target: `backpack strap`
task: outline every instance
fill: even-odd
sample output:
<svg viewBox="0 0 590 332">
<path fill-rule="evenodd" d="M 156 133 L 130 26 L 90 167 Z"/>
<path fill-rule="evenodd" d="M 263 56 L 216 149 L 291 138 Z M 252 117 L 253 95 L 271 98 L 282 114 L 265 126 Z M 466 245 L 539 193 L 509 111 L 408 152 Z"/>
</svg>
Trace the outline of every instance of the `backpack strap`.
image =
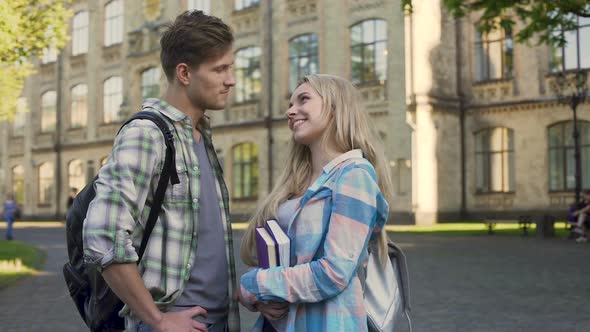
<svg viewBox="0 0 590 332">
<path fill-rule="evenodd" d="M 141 119 L 150 120 L 156 124 L 164 136 L 166 148 L 166 152 L 164 164 L 158 183 L 149 215 L 145 228 L 144 233 L 138 254 L 138 262 L 141 260 L 146 248 L 148 240 L 154 227 L 158 217 L 167 187 L 169 180 L 172 182 L 172 185 L 180 183 L 176 169 L 174 138 L 172 133 L 169 128 L 166 120 L 158 113 L 146 111 L 142 111 L 135 114 L 123 124 L 119 131 L 129 123 L 135 120 Z"/>
</svg>

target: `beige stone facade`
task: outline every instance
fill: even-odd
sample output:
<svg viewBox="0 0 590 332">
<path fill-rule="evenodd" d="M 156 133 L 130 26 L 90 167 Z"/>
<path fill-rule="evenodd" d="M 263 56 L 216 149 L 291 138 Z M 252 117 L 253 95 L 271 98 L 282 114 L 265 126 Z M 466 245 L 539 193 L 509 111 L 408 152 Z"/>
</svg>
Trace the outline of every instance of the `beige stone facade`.
<svg viewBox="0 0 590 332">
<path fill-rule="evenodd" d="M 367 20 L 383 20 L 386 24 L 386 79 L 376 83 L 359 85 L 376 131 L 385 143 L 396 191 L 391 211 L 393 222 L 435 223 L 496 214 L 542 213 L 566 208 L 572 197 L 571 191 L 562 192 L 549 190 L 548 127 L 573 117 L 568 107 L 557 104 L 549 88 L 548 51 L 546 46 L 515 45 L 513 78 L 475 82 L 475 17 L 456 21 L 444 13 L 439 0 L 416 1 L 413 15 L 403 16 L 398 0 L 264 0 L 249 8 L 236 10 L 234 0 L 209 1 L 211 14 L 221 17 L 233 27 L 236 36 L 235 51 L 252 46 L 260 47 L 261 92 L 255 100 L 232 104 L 224 111 L 209 112 L 214 128 L 214 144 L 223 163 L 225 175 L 232 197 L 236 196 L 236 165 L 233 148 L 243 143 L 253 143 L 257 148 L 257 192 L 250 197 L 232 199 L 232 211 L 236 220 L 243 220 L 252 210 L 257 201 L 269 192 L 270 182 L 278 175 L 290 135 L 285 121 L 289 92 L 289 43 L 294 37 L 310 33 L 317 34 L 319 71 L 351 79 L 351 27 Z M 38 73 L 27 80 L 24 93 L 30 110 L 24 136 L 15 138 L 9 123 L 0 123 L 0 189 L 5 192 L 13 187 L 12 169 L 20 164 L 25 169 L 24 214 L 33 218 L 54 218 L 64 215 L 69 186 L 68 165 L 71 160 L 83 160 L 86 180 L 93 178 L 112 146 L 113 138 L 121 122 L 103 124 L 103 82 L 112 75 L 123 78 L 122 118 L 140 110 L 143 70 L 159 65 L 159 35 L 165 23 L 187 8 L 188 1 L 124 1 L 124 37 L 122 43 L 103 48 L 106 1 L 79 1 L 73 3 L 74 12 L 87 10 L 90 14 L 88 52 L 73 57 L 69 42 L 58 61 L 37 65 Z M 474 135 L 484 128 L 512 128 L 513 136 L 513 186 L 503 192 L 479 192 Z M 88 123 L 84 128 L 69 129 L 71 88 L 79 83 L 88 84 Z M 57 107 L 60 119 L 55 133 L 40 133 L 41 94 L 49 90 L 58 90 Z M 52 162 L 55 180 L 49 204 L 39 204 L 39 166 L 45 162 Z M 590 121 L 590 104 L 579 106 L 579 119 Z M 160 78 L 160 93 L 166 89 L 164 74 Z"/>
</svg>

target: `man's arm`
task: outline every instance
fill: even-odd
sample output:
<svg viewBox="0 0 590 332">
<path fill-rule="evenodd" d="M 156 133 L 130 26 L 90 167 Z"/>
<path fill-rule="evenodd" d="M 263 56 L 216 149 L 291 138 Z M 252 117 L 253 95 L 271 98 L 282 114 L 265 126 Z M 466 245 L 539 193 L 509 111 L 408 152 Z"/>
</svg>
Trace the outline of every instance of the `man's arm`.
<svg viewBox="0 0 590 332">
<path fill-rule="evenodd" d="M 152 328 L 155 332 L 166 331 L 207 331 L 206 326 L 199 322 L 193 320 L 193 316 L 206 316 L 207 312 L 202 308 L 197 306 L 184 311 L 167 313 L 162 313 L 155 304 L 150 294 L 146 288 L 139 274 L 135 263 L 128 263 L 126 264 L 111 264 L 103 270 L 102 275 L 109 286 L 120 299 L 129 306 L 132 312 L 143 322 Z"/>
</svg>

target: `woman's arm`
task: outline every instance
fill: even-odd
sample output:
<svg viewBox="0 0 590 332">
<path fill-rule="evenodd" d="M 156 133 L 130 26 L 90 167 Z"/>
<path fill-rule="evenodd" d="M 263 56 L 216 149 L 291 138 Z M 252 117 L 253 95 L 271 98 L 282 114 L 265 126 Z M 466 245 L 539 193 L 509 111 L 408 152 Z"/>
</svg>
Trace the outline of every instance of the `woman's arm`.
<svg viewBox="0 0 590 332">
<path fill-rule="evenodd" d="M 290 267 L 278 267 L 267 269 L 255 269 L 243 275 L 241 279 L 242 299 L 254 303 L 262 301 L 317 302 L 325 300 L 337 295 L 343 291 L 356 273 L 360 258 L 378 221 L 382 224 L 386 218 L 387 205 L 379 189 L 372 169 L 367 169 L 357 166 L 344 170 L 333 194 L 333 202 L 328 229 L 324 245 L 324 256 L 311 262 Z"/>
</svg>

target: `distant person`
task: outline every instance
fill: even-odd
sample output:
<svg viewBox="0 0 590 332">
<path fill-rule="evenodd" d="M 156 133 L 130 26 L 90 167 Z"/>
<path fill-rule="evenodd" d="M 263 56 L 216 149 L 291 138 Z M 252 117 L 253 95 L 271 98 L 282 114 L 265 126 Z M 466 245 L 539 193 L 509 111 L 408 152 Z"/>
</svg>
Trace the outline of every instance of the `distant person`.
<svg viewBox="0 0 590 332">
<path fill-rule="evenodd" d="M 13 240 L 13 224 L 17 217 L 19 213 L 17 202 L 16 202 L 12 193 L 6 193 L 6 199 L 3 204 L 3 218 L 7 223 L 6 240 Z"/>
<path fill-rule="evenodd" d="M 584 190 L 582 193 L 582 202 L 577 203 L 573 205 L 568 214 L 568 221 L 575 224 L 574 232 L 581 235 L 575 240 L 578 242 L 588 242 L 587 232 L 590 227 L 590 190 Z"/>
<path fill-rule="evenodd" d="M 70 192 L 67 203 L 67 209 L 69 210 L 70 208 L 73 204 L 75 198 L 78 192 L 78 189 L 74 187 L 73 186 L 70 190 Z"/>
</svg>

